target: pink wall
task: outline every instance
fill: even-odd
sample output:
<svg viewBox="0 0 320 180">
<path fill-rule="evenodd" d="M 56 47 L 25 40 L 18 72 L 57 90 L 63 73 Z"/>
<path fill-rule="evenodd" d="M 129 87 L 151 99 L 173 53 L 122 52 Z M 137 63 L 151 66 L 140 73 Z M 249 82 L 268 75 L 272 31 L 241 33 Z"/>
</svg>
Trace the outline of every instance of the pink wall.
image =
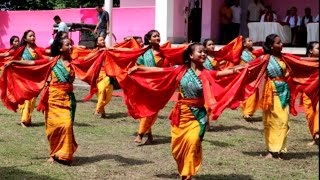
<svg viewBox="0 0 320 180">
<path fill-rule="evenodd" d="M 155 6 L 155 0 L 120 0 L 120 6 L 121 8 L 128 7 L 138 7 L 151 6 Z"/>
<path fill-rule="evenodd" d="M 303 15 L 304 17 L 304 10 L 306 7 L 310 7 L 312 11 L 312 15 L 315 16 L 319 13 L 319 0 L 265 0 L 265 4 L 267 5 L 271 5 L 273 10 L 275 10 L 276 11 L 278 15 L 278 19 L 282 21 L 285 18 L 286 10 L 291 8 L 293 6 L 297 7 L 298 11 L 298 15 L 302 17 Z"/>
<path fill-rule="evenodd" d="M 0 48 L 4 48 L 9 46 L 9 40 L 12 35 L 17 35 L 21 38 L 24 31 L 28 29 L 34 30 L 37 38 L 36 42 L 38 46 L 44 47 L 48 46 L 48 42 L 52 36 L 52 27 L 54 23 L 53 18 L 55 15 L 59 15 L 64 22 L 69 23 L 73 22 L 78 23 L 82 22 L 90 24 L 95 24 L 97 21 L 96 12 L 94 8 L 88 8 L 86 9 L 68 9 L 58 10 L 36 11 L 0 11 Z M 118 42 L 123 40 L 124 37 L 131 35 L 143 36 L 149 29 L 154 29 L 155 25 L 154 19 L 155 19 L 155 7 L 143 7 L 141 8 L 113 8 L 113 32 L 116 36 Z M 76 44 L 79 40 L 79 33 L 73 32 L 72 34 L 72 38 Z M 127 18 L 129 14 L 131 18 Z M 138 21 L 142 19 L 144 21 Z"/>
<path fill-rule="evenodd" d="M 185 31 L 184 14 L 184 8 L 186 5 L 186 1 L 184 0 L 175 0 L 174 3 L 174 21 L 173 19 L 174 24 L 173 31 L 173 35 L 174 37 L 178 37 L 185 38 Z"/>
<path fill-rule="evenodd" d="M 201 40 L 203 40 L 207 38 L 211 38 L 217 41 L 219 40 L 219 10 L 223 0 L 203 0 L 202 13 L 202 35 Z"/>
</svg>

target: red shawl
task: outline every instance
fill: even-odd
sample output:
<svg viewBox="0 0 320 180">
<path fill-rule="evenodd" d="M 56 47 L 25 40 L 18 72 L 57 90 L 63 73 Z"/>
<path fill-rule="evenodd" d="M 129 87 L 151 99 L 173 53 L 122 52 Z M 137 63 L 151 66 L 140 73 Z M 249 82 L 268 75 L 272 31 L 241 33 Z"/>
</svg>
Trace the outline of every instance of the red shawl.
<svg viewBox="0 0 320 180">
<path fill-rule="evenodd" d="M 22 104 L 26 100 L 30 99 L 39 95 L 47 80 L 51 72 L 52 67 L 54 66 L 58 59 L 59 58 L 54 58 L 54 59 L 45 64 L 28 66 L 24 65 L 16 64 L 12 64 L 4 69 L 2 73 L 0 78 L 1 98 L 3 103 L 8 109 L 16 112 L 17 108 L 18 108 L 18 104 Z"/>
<path fill-rule="evenodd" d="M 214 56 L 216 61 L 220 61 L 224 60 L 228 62 L 230 62 L 234 64 L 239 64 L 241 59 L 240 58 L 243 49 L 242 46 L 242 41 L 243 37 L 241 36 L 239 36 L 233 40 L 218 51 L 215 52 Z"/>
<path fill-rule="evenodd" d="M 138 42 L 133 38 L 130 38 L 130 40 L 126 40 L 117 44 L 112 47 L 115 48 L 130 48 L 135 49 L 140 48 L 140 46 Z"/>
<path fill-rule="evenodd" d="M 139 118 L 153 115 L 164 107 L 176 89 L 179 81 L 186 70 L 185 65 L 174 70 L 166 68 L 162 71 L 158 72 L 149 72 L 145 71 L 141 72 L 136 72 L 130 75 L 126 74 L 123 80 L 120 84 L 125 96 L 125 101 L 128 108 L 128 114 L 135 118 Z M 212 113 L 214 120 L 218 118 L 225 108 L 235 109 L 236 108 L 255 91 L 259 84 L 265 76 L 266 68 L 269 61 L 269 55 L 265 55 L 261 60 L 259 57 L 249 63 L 247 67 L 238 74 L 214 78 L 210 72 L 204 69 L 200 77 L 203 85 L 204 98 L 206 105 Z M 287 65 L 290 74 L 291 80 L 288 82 L 291 89 L 291 113 L 294 114 L 294 105 L 295 99 L 294 92 L 298 91 L 307 93 L 308 97 L 315 97 L 318 101 L 318 62 L 310 62 L 310 64 L 305 64 L 295 57 L 285 54 L 283 60 Z M 309 68 L 313 69 L 309 71 L 303 71 Z"/>
<path fill-rule="evenodd" d="M 301 60 L 300 57 L 289 54 L 283 54 L 282 60 L 286 63 L 288 71 L 290 75 L 288 80 L 290 91 L 290 110 L 291 114 L 296 115 L 297 115 L 297 112 L 295 108 L 295 103 L 297 96 L 298 92 L 302 92 L 306 93 L 306 95 L 312 99 L 312 104 L 314 109 L 316 109 L 316 106 L 319 100 L 319 61 L 315 61 Z"/>
</svg>

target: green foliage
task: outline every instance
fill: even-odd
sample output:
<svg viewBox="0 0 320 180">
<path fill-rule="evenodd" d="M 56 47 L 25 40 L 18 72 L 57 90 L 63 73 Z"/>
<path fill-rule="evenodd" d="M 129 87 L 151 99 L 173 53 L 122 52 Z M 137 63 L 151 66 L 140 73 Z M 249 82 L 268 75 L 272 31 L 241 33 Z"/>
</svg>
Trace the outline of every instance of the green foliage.
<svg viewBox="0 0 320 180">
<path fill-rule="evenodd" d="M 8 9 L 13 10 L 49 10 L 56 9 L 75 8 L 79 8 L 94 7 L 98 5 L 99 4 L 103 4 L 105 0 L 53 0 L 2 0 L 2 2 L 0 5 L 5 5 Z M 120 0 L 114 0 L 113 2 L 113 6 L 118 8 L 120 4 Z"/>
</svg>

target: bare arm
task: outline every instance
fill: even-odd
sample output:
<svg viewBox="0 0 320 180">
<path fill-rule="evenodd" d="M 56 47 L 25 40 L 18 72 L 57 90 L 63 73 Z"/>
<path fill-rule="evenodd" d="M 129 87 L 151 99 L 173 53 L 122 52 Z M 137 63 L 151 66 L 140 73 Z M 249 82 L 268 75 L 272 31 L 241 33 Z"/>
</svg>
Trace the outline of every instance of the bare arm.
<svg viewBox="0 0 320 180">
<path fill-rule="evenodd" d="M 232 74 L 239 73 L 240 71 L 241 70 L 245 68 L 247 66 L 245 65 L 237 65 L 239 66 L 235 66 L 229 69 L 230 68 L 220 71 L 217 72 L 217 76 L 224 76 Z"/>
<path fill-rule="evenodd" d="M 5 53 L 0 53 L 0 57 L 6 57 L 10 55 L 9 52 L 3 52 Z"/>
<path fill-rule="evenodd" d="M 98 54 L 100 52 L 106 49 L 104 48 L 102 48 L 97 51 L 93 52 L 89 54 L 85 57 L 84 56 L 83 60 L 86 61 L 92 58 Z"/>
<path fill-rule="evenodd" d="M 5 67 L 6 67 L 12 64 L 12 63 L 26 65 L 34 65 L 35 63 L 35 61 L 27 61 L 17 60 L 14 60 L 10 61 L 6 63 L 5 62 Z"/>
<path fill-rule="evenodd" d="M 139 66 L 135 66 L 133 67 L 128 70 L 128 74 L 131 74 L 135 72 L 136 71 L 163 71 L 163 68 L 155 67 L 149 67 Z"/>
<path fill-rule="evenodd" d="M 300 60 L 304 60 L 313 61 L 319 61 L 319 57 L 301 57 Z"/>
</svg>

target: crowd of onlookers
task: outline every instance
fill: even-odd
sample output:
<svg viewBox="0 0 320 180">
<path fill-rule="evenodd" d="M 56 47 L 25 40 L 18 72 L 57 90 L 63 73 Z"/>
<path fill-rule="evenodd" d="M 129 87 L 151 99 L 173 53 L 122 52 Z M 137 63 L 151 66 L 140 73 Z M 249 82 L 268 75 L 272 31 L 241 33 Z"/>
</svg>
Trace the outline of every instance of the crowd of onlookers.
<svg viewBox="0 0 320 180">
<path fill-rule="evenodd" d="M 253 0 L 253 2 L 248 5 L 246 17 L 247 23 L 254 22 L 279 22 L 284 25 L 289 25 L 291 29 L 292 37 L 291 44 L 295 46 L 305 46 L 307 42 L 307 30 L 306 25 L 311 22 L 319 22 L 319 14 L 312 17 L 311 8 L 307 7 L 305 9 L 305 14 L 302 18 L 297 15 L 297 8 L 294 6 L 288 10 L 284 19 L 279 19 L 276 12 L 272 10 L 272 7 L 268 5 L 264 6 L 260 0 Z M 230 0 L 225 0 L 220 9 L 220 30 L 221 34 L 220 37 L 221 39 L 220 44 L 226 44 L 239 35 L 240 26 L 241 22 L 241 16 L 243 16 L 240 5 L 239 0 L 233 0 L 233 3 L 230 3 Z"/>
</svg>

